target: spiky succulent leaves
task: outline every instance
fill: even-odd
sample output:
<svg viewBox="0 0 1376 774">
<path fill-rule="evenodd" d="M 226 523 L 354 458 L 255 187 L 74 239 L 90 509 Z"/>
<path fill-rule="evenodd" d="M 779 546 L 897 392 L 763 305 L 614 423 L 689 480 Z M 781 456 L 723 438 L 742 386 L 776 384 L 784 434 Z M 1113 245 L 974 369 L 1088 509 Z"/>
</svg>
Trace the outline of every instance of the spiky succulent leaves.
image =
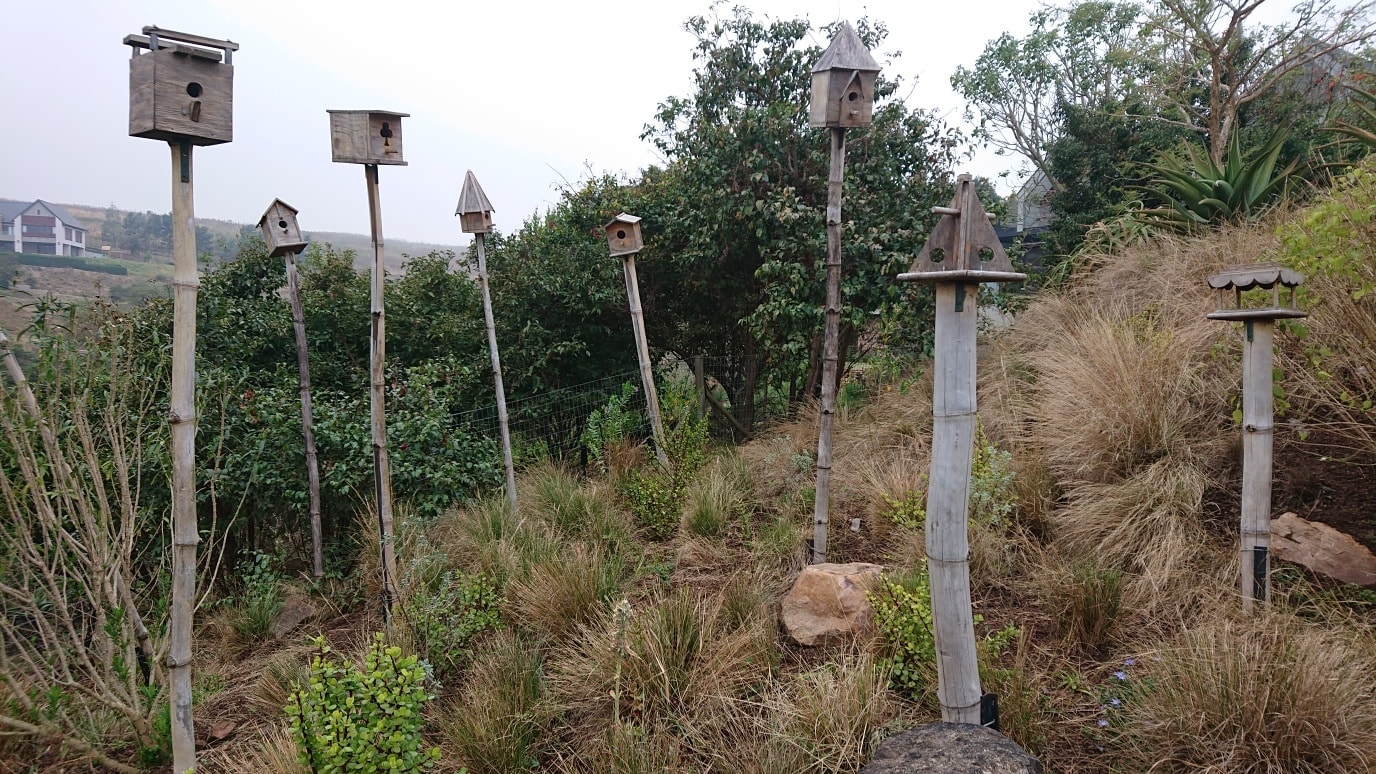
<svg viewBox="0 0 1376 774">
<path fill-rule="evenodd" d="M 1148 167 L 1156 173 L 1156 178 L 1149 186 L 1137 187 L 1164 201 L 1166 205 L 1144 212 L 1163 226 L 1178 230 L 1252 217 L 1284 191 L 1298 163 L 1298 159 L 1278 171 L 1276 166 L 1289 130 L 1278 130 L 1255 154 L 1243 155 L 1236 133 L 1232 139 L 1222 164 L 1215 162 L 1201 147 L 1185 146 L 1183 155 L 1168 155 Z"/>
</svg>

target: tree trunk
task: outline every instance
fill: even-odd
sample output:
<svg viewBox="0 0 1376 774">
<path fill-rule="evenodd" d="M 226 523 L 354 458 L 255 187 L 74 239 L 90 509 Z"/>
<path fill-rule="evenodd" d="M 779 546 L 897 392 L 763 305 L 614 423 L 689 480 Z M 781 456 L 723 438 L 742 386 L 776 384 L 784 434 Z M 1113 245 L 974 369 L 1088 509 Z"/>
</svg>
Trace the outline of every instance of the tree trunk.
<svg viewBox="0 0 1376 774">
<path fill-rule="evenodd" d="M 512 513 L 516 513 L 517 501 L 517 494 L 514 476 L 514 465 L 508 423 L 507 410 L 497 341 L 495 333 L 495 324 L 490 295 L 485 255 L 485 235 L 478 232 L 475 236 L 479 271 L 479 280 L 483 301 L 484 315 L 494 379 L 500 435 L 506 475 L 506 485 L 508 500 Z"/>
<path fill-rule="evenodd" d="M 826 563 L 829 516 L 829 487 L 832 462 L 831 447 L 838 367 L 841 269 L 841 213 L 845 142 L 845 128 L 831 129 L 831 145 L 826 226 L 827 234 L 825 325 L 821 401 L 819 422 L 814 511 L 813 563 Z"/>
<path fill-rule="evenodd" d="M 313 565 L 313 575 L 317 580 L 324 576 L 320 487 L 318 460 L 313 431 L 313 415 L 307 342 L 305 332 L 303 309 L 299 291 L 299 282 L 295 254 L 286 253 L 286 266 L 289 294 L 297 352 L 302 423 L 308 475 L 309 501 Z"/>
<path fill-rule="evenodd" d="M 397 598 L 397 576 L 393 536 L 393 512 L 385 410 L 385 331 L 384 290 L 385 272 L 380 197 L 377 165 L 367 164 L 365 168 L 374 252 L 371 280 L 370 382 L 370 410 L 375 479 L 375 499 L 379 528 L 384 617 L 390 626 L 391 607 Z"/>
</svg>

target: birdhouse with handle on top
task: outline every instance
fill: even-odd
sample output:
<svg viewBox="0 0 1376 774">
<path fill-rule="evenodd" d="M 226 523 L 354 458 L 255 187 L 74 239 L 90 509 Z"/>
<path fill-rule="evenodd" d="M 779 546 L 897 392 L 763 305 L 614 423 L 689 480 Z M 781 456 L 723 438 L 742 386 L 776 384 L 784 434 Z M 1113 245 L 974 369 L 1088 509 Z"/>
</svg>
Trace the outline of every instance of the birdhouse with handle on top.
<svg viewBox="0 0 1376 774">
<path fill-rule="evenodd" d="M 493 208 L 472 171 L 468 170 L 466 174 L 455 214 L 459 216 L 462 231 L 466 233 L 489 233 L 492 229 L 492 220 L 491 215 Z"/>
<path fill-rule="evenodd" d="M 233 77 L 232 54 L 239 48 L 236 43 L 147 26 L 142 29 L 143 34 L 126 36 L 123 42 L 134 50 L 130 65 L 130 102 L 129 135 L 171 141 L 187 141 L 194 145 L 213 145 L 232 141 L 232 103 Z"/>
<path fill-rule="evenodd" d="M 851 26 L 843 22 L 832 41 L 812 70 L 809 127 L 841 127 L 845 128 L 866 126 L 872 123 L 875 84 L 880 68 Z"/>
<path fill-rule="evenodd" d="M 641 218 L 622 212 L 605 225 L 605 229 L 612 257 L 634 254 L 642 250 L 643 246 L 640 223 Z"/>
<path fill-rule="evenodd" d="M 263 235 L 269 250 L 270 257 L 277 257 L 287 254 L 295 254 L 300 252 L 307 246 L 307 242 L 302 239 L 296 216 L 299 211 L 279 199 L 275 199 L 257 224 Z"/>
<path fill-rule="evenodd" d="M 402 131 L 402 119 L 410 114 L 380 110 L 329 110 L 333 162 L 343 163 L 398 165 L 406 165 L 403 154 Z"/>
</svg>

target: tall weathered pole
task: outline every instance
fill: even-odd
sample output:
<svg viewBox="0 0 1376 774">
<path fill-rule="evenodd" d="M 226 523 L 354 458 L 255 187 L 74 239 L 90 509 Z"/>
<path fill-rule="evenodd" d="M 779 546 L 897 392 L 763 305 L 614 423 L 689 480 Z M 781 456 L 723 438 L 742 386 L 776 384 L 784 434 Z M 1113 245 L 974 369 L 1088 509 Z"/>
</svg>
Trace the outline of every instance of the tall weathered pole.
<svg viewBox="0 0 1376 774">
<path fill-rule="evenodd" d="M 830 156 L 826 218 L 827 249 L 825 263 L 826 274 L 823 359 L 814 505 L 814 532 L 812 546 L 812 562 L 826 563 L 829 525 L 829 501 L 833 424 L 840 369 L 839 365 L 842 203 L 846 128 L 870 125 L 872 118 L 875 80 L 880 69 L 852 28 L 843 21 L 832 41 L 813 69 L 809 125 L 830 128 Z"/>
<path fill-rule="evenodd" d="M 323 577 L 323 537 L 318 459 L 313 430 L 313 415 L 308 358 L 308 347 L 305 333 L 304 312 L 300 296 L 296 257 L 307 245 L 302 238 L 296 216 L 299 211 L 276 198 L 258 223 L 272 257 L 284 256 L 297 353 L 303 436 L 308 477 L 309 514 L 310 521 L 313 565 L 313 577 L 318 580 Z"/>
<path fill-rule="evenodd" d="M 643 247 L 639 217 L 621 213 L 604 227 L 607 235 L 611 256 L 623 258 L 623 270 L 639 366 L 657 458 L 661 466 L 667 469 L 669 465 L 666 449 L 666 438 L 662 423 L 645 328 L 635 264 L 635 256 Z"/>
<path fill-rule="evenodd" d="M 1270 604 L 1269 570 L 1273 435 L 1273 334 L 1276 320 L 1301 318 L 1308 315 L 1294 307 L 1294 291 L 1303 281 L 1302 274 L 1276 264 L 1268 263 L 1235 267 L 1208 278 L 1207 283 L 1218 295 L 1218 309 L 1206 316 L 1211 319 L 1242 322 L 1244 329 L 1243 354 L 1242 435 L 1243 457 L 1239 560 L 1240 588 L 1244 613 L 1251 614 L 1256 603 Z M 1271 290 L 1271 305 L 1263 308 L 1244 308 L 1242 292 L 1256 288 Z M 1282 306 L 1279 295 L 1281 286 L 1290 290 L 1289 305 Z M 1228 290 L 1233 292 L 1234 305 L 1228 309 L 1226 302 Z"/>
<path fill-rule="evenodd" d="M 506 488 L 509 505 L 513 514 L 517 506 L 517 494 L 514 473 L 514 465 L 500 360 L 490 293 L 485 251 L 485 236 L 492 228 L 491 212 L 493 208 L 471 170 L 466 173 L 455 215 L 459 215 L 462 231 L 475 234 L 479 281 L 483 302 L 484 316 L 494 380 L 499 428 L 506 476 Z"/>
<path fill-rule="evenodd" d="M 378 165 L 405 165 L 402 140 L 402 119 L 409 114 L 386 111 L 356 111 L 330 110 L 332 153 L 333 162 L 364 164 L 368 198 L 373 255 L 370 299 L 370 421 L 374 468 L 374 500 L 378 521 L 381 583 L 384 618 L 390 626 L 392 605 L 397 599 L 397 576 L 394 541 L 394 520 L 386 419 L 385 373 L 386 368 L 384 291 L 385 283 L 384 249 L 378 171 Z"/>
<path fill-rule="evenodd" d="M 195 493 L 195 352 L 198 275 L 195 239 L 192 146 L 226 143 L 232 140 L 232 54 L 239 48 L 236 43 L 147 26 L 140 35 L 125 36 L 124 42 L 134 50 L 130 65 L 130 135 L 167 141 L 171 153 L 173 282 L 174 290 L 172 377 L 169 397 L 172 459 L 172 557 L 168 655 L 173 771 L 178 774 L 195 768 L 195 747 L 191 684 L 192 628 L 196 594 L 196 547 L 199 542 Z"/>
<path fill-rule="evenodd" d="M 983 282 L 1021 281 L 1027 277 L 1014 271 L 985 212 L 979 202 L 970 175 L 961 175 L 951 207 L 934 208 L 942 217 L 909 272 L 897 276 L 902 281 L 934 282 L 936 303 L 933 407 L 934 425 L 927 505 L 926 546 L 938 671 L 938 697 L 946 723 L 981 723 L 981 700 L 969 574 L 968 507 L 974 436 L 977 424 L 976 381 L 976 339 L 978 312 L 977 286 Z"/>
</svg>

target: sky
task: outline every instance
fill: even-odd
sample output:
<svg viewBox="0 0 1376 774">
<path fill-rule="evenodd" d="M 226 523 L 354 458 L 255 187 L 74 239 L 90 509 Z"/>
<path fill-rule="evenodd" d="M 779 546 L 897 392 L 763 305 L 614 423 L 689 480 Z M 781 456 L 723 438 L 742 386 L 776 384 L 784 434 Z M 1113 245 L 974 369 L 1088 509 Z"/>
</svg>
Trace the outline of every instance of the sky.
<svg viewBox="0 0 1376 774">
<path fill-rule="evenodd" d="M 708 1 L 606 2 L 387 0 L 381 3 L 298 0 L 0 0 L 0 26 L 7 31 L 0 55 L 5 109 L 0 115 L 0 197 L 169 212 L 171 161 L 165 142 L 128 137 L 128 49 L 120 41 L 147 25 L 234 41 L 234 141 L 195 150 L 196 215 L 254 224 L 274 197 L 297 207 L 302 230 L 367 233 L 369 219 L 362 166 L 331 163 L 327 109 L 383 109 L 411 114 L 403 121 L 405 166 L 380 168 L 384 237 L 466 245 L 453 212 L 466 169 L 474 172 L 494 206 L 496 227 L 507 232 L 559 200 L 559 187 L 604 172 L 632 175 L 659 160 L 640 134 L 662 100 L 691 94 L 694 38 L 682 26 L 688 17 L 712 12 Z M 953 4 L 901 0 L 742 0 L 757 18 L 808 18 L 816 25 L 868 16 L 886 23 L 890 37 L 875 53 L 886 74 L 903 78 L 902 96 L 910 107 L 934 110 L 960 125 L 965 106 L 948 84 L 956 65 L 972 65 L 988 40 L 1005 31 L 1022 34 L 1037 0 L 970 0 Z M 984 150 L 959 170 L 992 177 L 1018 163 Z"/>
</svg>

